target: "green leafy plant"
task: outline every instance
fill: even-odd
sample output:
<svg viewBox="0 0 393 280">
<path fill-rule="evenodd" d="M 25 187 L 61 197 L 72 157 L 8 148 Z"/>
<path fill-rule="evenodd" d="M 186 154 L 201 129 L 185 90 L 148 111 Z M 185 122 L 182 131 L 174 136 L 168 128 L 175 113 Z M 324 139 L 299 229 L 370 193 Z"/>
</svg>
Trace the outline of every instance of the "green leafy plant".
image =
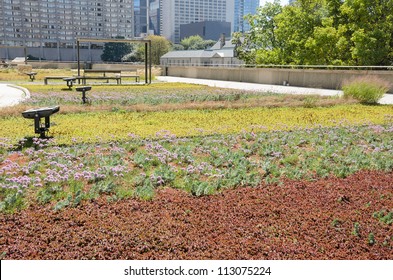
<svg viewBox="0 0 393 280">
<path fill-rule="evenodd" d="M 333 228 L 334 226 L 335 228 L 338 227 L 341 223 L 342 222 L 338 219 L 336 217 L 332 222 L 331 224 Z"/>
<path fill-rule="evenodd" d="M 52 200 L 60 197 L 65 194 L 61 186 L 55 185 L 57 186 L 47 186 L 39 190 L 36 197 L 37 201 L 41 204 L 45 204 L 50 202 Z"/>
<path fill-rule="evenodd" d="M 384 210 L 380 210 L 382 211 L 376 212 L 373 215 L 373 217 L 378 219 L 379 221 L 388 225 L 389 225 L 393 224 L 393 211 L 389 212 Z"/>
<path fill-rule="evenodd" d="M 139 198 L 143 200 L 152 200 L 155 194 L 155 192 L 154 188 L 152 184 L 145 181 L 145 183 L 136 187 L 134 195 Z"/>
<path fill-rule="evenodd" d="M 3 201 L 0 201 L 0 212 L 11 213 L 12 213 L 16 210 L 19 210 L 23 208 L 24 206 L 23 196 L 21 193 L 17 192 L 10 192 L 5 198 Z"/>
<path fill-rule="evenodd" d="M 376 104 L 389 89 L 391 85 L 386 81 L 377 77 L 367 76 L 362 77 L 358 77 L 351 80 L 345 82 L 342 88 L 344 93 L 344 97 L 351 97 L 356 99 L 363 103 L 368 104 Z"/>
<path fill-rule="evenodd" d="M 368 237 L 368 244 L 370 245 L 374 245 L 376 243 L 374 234 L 372 233 L 370 233 Z"/>
<path fill-rule="evenodd" d="M 360 235 L 360 224 L 357 222 L 355 222 L 354 225 L 352 232 L 352 235 L 359 237 Z"/>
</svg>

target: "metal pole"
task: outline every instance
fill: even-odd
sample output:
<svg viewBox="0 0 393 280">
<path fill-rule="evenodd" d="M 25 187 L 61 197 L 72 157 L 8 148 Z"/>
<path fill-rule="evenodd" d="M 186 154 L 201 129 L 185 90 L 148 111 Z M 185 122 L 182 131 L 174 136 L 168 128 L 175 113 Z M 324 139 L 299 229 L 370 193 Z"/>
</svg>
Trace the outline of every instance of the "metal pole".
<svg viewBox="0 0 393 280">
<path fill-rule="evenodd" d="M 79 40 L 77 40 L 77 54 L 78 70 L 78 77 L 80 77 L 80 51 Z M 78 84 L 80 84 L 80 79 L 78 79 Z"/>
<path fill-rule="evenodd" d="M 145 84 L 149 83 L 148 82 L 148 52 L 147 47 L 148 49 L 148 44 L 149 43 L 145 42 Z"/>
<path fill-rule="evenodd" d="M 149 40 L 149 84 L 151 84 L 152 76 L 152 53 L 151 44 L 151 40 Z"/>
</svg>

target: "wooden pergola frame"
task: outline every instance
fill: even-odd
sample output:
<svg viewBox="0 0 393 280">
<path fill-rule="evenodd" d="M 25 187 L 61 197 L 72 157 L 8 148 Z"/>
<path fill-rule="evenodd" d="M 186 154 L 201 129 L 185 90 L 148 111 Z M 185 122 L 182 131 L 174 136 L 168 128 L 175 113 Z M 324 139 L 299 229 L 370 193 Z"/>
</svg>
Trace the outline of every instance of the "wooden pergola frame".
<svg viewBox="0 0 393 280">
<path fill-rule="evenodd" d="M 27 47 L 25 46 L 12 46 L 0 45 L 0 48 L 6 48 L 4 49 L 15 48 L 23 48 L 24 50 L 25 64 L 27 64 Z"/>
<path fill-rule="evenodd" d="M 106 39 L 102 39 L 82 38 L 77 38 L 77 52 L 78 72 L 78 76 L 80 76 L 80 42 L 91 43 L 91 42 L 104 43 L 111 43 L 109 42 L 117 43 L 144 43 L 145 45 L 145 84 L 151 84 L 152 75 L 151 71 L 152 67 L 151 54 L 151 40 L 139 39 L 114 39 L 110 38 Z"/>
</svg>

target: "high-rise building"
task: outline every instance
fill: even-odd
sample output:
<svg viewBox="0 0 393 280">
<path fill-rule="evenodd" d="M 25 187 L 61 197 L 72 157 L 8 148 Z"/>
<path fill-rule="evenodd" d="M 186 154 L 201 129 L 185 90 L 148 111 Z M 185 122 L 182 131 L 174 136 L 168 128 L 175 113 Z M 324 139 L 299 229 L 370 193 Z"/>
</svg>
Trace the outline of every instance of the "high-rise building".
<svg viewBox="0 0 393 280">
<path fill-rule="evenodd" d="M 142 35 L 147 33 L 147 5 L 149 0 L 134 0 L 134 24 L 135 28 L 134 35 L 138 37 Z"/>
<path fill-rule="evenodd" d="M 231 33 L 231 23 L 222 21 L 205 21 L 201 22 L 198 22 L 180 25 L 180 40 L 191 36 L 198 35 L 205 40 L 212 40 L 217 41 L 223 34 L 229 36 Z"/>
<path fill-rule="evenodd" d="M 231 23 L 231 33 L 234 29 L 234 0 L 160 0 L 160 34 L 173 42 L 178 43 L 180 40 L 180 25 L 199 22 L 216 21 L 227 22 Z"/>
<path fill-rule="evenodd" d="M 160 35 L 160 4 L 161 0 L 150 0 L 149 13 L 149 20 L 150 20 L 149 24 L 149 28 L 152 33 L 156 35 Z"/>
<path fill-rule="evenodd" d="M 244 32 L 249 31 L 250 27 L 248 23 L 244 20 L 244 16 L 250 14 L 255 14 L 259 6 L 260 2 L 259 0 L 235 0 L 235 4 L 234 27 L 234 31 L 237 32 Z"/>
<path fill-rule="evenodd" d="M 133 0 L 26 0 L 0 0 L 0 41 L 1 45 L 10 46 L 25 46 L 31 48 L 40 48 L 38 56 L 43 57 L 49 53 L 56 53 L 57 48 L 57 56 L 60 60 L 67 52 L 62 50 L 75 49 L 76 38 L 80 37 L 89 38 L 113 38 L 117 37 L 130 38 L 134 38 L 134 25 Z M 99 46 L 92 44 L 86 48 L 94 48 Z"/>
</svg>

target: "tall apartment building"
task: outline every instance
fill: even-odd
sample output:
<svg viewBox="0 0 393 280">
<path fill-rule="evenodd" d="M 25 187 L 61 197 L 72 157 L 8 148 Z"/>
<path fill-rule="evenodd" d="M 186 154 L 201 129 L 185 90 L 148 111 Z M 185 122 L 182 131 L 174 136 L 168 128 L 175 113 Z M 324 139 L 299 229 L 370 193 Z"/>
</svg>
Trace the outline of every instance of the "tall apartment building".
<svg viewBox="0 0 393 280">
<path fill-rule="evenodd" d="M 250 30 L 250 27 L 248 23 L 244 20 L 244 16 L 248 14 L 255 14 L 260 4 L 260 0 L 235 0 L 235 5 L 234 28 L 233 32 L 245 32 Z"/>
<path fill-rule="evenodd" d="M 234 31 L 234 18 L 235 0 L 160 0 L 160 34 L 175 43 L 179 43 L 180 39 L 180 26 L 184 24 L 207 21 L 219 21 L 231 23 L 231 31 Z"/>
<path fill-rule="evenodd" d="M 133 4 L 134 0 L 36 0 L 0 0 L 0 41 L 1 45 L 10 46 L 27 46 L 30 54 L 40 57 L 50 59 L 67 60 L 74 60 L 74 54 L 70 49 L 75 49 L 76 38 L 80 37 L 95 38 L 113 38 L 117 37 L 134 38 L 134 19 Z M 89 44 L 88 48 L 99 48 L 99 46 Z"/>
</svg>

